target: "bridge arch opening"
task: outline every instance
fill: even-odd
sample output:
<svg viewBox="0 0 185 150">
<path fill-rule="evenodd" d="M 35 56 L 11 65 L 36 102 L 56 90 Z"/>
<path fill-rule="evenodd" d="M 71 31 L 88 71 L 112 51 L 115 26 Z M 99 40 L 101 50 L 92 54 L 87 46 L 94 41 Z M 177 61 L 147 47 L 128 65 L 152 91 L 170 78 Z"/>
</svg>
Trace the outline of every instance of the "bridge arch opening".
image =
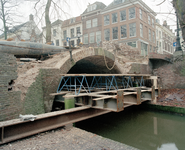
<svg viewBox="0 0 185 150">
<path fill-rule="evenodd" d="M 94 55 L 96 56 L 92 56 L 86 57 L 82 59 L 77 62 L 76 63 L 67 73 L 68 74 L 99 74 L 117 74 L 121 73 L 116 65 L 115 66 L 114 60 L 110 59 L 110 58 L 99 55 Z"/>
</svg>

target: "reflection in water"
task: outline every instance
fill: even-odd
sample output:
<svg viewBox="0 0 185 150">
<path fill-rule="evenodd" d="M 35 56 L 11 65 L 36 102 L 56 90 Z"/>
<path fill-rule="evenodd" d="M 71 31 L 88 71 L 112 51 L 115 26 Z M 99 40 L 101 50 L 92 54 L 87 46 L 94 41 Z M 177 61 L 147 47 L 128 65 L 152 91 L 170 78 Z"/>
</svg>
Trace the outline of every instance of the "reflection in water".
<svg viewBox="0 0 185 150">
<path fill-rule="evenodd" d="M 158 150 L 178 150 L 178 149 L 174 143 L 168 143 L 166 144 L 161 144 L 163 145 L 159 148 L 156 149 Z"/>
<path fill-rule="evenodd" d="M 167 143 L 175 143 L 173 144 L 168 144 L 166 149 L 170 150 L 169 147 L 175 150 L 183 150 L 185 146 L 184 139 L 185 141 L 185 117 L 183 116 L 168 113 L 145 110 L 140 106 L 133 106 L 129 108 L 126 108 L 123 112 L 117 113 L 111 113 L 94 118 L 77 123 L 76 122 L 76 126 L 87 131 L 94 133 L 107 138 L 132 146 L 142 150 L 158 150 L 156 149 L 163 150 Z"/>
</svg>

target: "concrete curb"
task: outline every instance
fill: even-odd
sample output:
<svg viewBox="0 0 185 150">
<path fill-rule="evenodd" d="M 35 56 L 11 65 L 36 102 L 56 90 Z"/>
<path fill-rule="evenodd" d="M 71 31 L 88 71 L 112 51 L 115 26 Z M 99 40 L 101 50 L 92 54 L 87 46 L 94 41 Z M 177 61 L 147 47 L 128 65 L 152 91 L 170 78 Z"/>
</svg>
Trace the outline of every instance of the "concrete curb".
<svg viewBox="0 0 185 150">
<path fill-rule="evenodd" d="M 181 114 L 185 114 L 185 108 L 180 107 L 166 106 L 154 104 L 145 103 L 144 105 L 147 105 L 146 108 L 152 109 L 165 111 L 168 112 L 176 113 Z"/>
</svg>

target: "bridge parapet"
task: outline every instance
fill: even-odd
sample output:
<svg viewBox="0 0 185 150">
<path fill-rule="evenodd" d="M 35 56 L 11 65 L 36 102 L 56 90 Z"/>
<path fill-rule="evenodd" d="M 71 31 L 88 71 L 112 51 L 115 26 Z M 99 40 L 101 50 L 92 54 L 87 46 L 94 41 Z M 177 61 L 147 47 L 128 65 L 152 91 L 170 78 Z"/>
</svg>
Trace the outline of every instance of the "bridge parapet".
<svg viewBox="0 0 185 150">
<path fill-rule="evenodd" d="M 173 55 L 169 54 L 163 54 L 153 53 L 149 53 L 149 59 L 160 59 L 168 61 L 171 61 L 173 57 Z"/>
</svg>

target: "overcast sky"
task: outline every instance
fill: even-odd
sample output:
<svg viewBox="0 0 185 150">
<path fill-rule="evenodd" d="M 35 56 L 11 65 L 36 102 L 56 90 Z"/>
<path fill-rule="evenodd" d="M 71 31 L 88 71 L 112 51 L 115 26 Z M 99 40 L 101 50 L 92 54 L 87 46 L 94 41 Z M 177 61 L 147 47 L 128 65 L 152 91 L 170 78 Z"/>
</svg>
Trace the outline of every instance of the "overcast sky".
<svg viewBox="0 0 185 150">
<path fill-rule="evenodd" d="M 143 0 L 146 4 L 158 14 L 155 19 L 159 19 L 161 24 L 162 24 L 164 20 L 167 20 L 168 25 L 170 25 L 170 28 L 174 30 L 176 27 L 176 19 L 174 15 L 174 11 L 174 10 L 171 3 L 169 2 L 172 0 L 166 0 L 166 2 L 159 6 L 156 5 L 159 4 L 164 0 Z M 64 11 L 68 13 L 68 15 L 59 15 L 61 16 L 51 15 L 54 16 L 51 21 L 53 22 L 53 21 L 58 19 L 65 20 L 65 19 L 78 16 L 83 13 L 83 11 L 88 7 L 86 6 L 90 3 L 91 4 L 99 0 L 66 0 L 69 2 L 70 2 L 68 6 L 64 4 L 61 4 L 61 6 L 64 6 Z M 33 16 L 35 12 L 33 8 L 36 0 L 30 0 L 33 2 L 31 2 L 28 0 L 21 0 L 22 2 L 22 3 L 17 11 L 21 12 L 23 15 L 22 22 L 24 22 L 28 21 L 29 17 L 29 13 L 30 15 L 32 12 Z M 108 5 L 114 0 L 100 0 L 98 1 L 102 2 L 106 5 Z M 44 20 L 39 26 L 41 29 L 41 26 L 45 26 Z M 169 12 L 172 13 L 173 13 L 173 14 L 169 14 Z M 60 0 L 61 2 L 63 1 L 61 0 Z M 38 21 L 37 19 L 36 21 Z"/>
</svg>

